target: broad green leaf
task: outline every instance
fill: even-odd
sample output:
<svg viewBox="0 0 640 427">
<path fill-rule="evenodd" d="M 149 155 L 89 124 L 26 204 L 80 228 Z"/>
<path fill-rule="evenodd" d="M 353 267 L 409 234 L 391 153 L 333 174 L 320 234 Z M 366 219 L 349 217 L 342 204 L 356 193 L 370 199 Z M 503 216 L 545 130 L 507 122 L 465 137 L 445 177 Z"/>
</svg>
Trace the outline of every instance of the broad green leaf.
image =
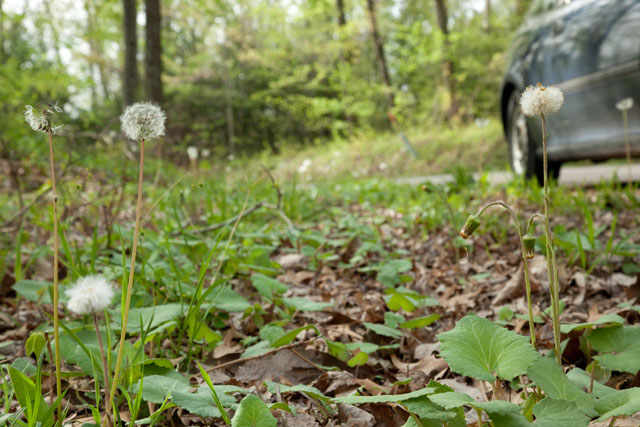
<svg viewBox="0 0 640 427">
<path fill-rule="evenodd" d="M 44 304 L 51 304 L 51 299 L 49 291 L 49 287 L 53 286 L 52 282 L 46 282 L 31 280 L 20 280 L 11 287 L 16 291 L 16 293 L 26 299 L 34 302 L 38 302 Z"/>
<path fill-rule="evenodd" d="M 384 324 L 389 327 L 394 329 L 398 329 L 399 324 L 405 321 L 405 317 L 399 314 L 392 312 L 385 312 L 384 317 Z"/>
<path fill-rule="evenodd" d="M 314 387 L 302 384 L 291 386 L 284 385 L 269 381 L 266 381 L 267 390 L 272 393 L 276 393 L 276 387 L 277 385 L 281 393 L 305 393 L 312 397 L 325 402 L 329 403 L 331 399 L 323 394 L 321 391 Z"/>
<path fill-rule="evenodd" d="M 298 297 L 290 297 L 288 298 L 281 298 L 284 305 L 295 310 L 300 311 L 320 311 L 324 309 L 329 307 L 333 307 L 334 304 L 329 302 L 319 302 L 311 301 L 306 298 Z"/>
<path fill-rule="evenodd" d="M 567 373 L 567 378 L 573 383 L 579 386 L 583 391 L 587 391 L 590 387 L 591 379 L 590 374 L 579 368 L 574 368 Z M 598 382 L 599 381 L 594 381 L 593 386 L 593 397 L 600 398 L 610 394 L 615 393 L 616 390 L 612 388 Z"/>
<path fill-rule="evenodd" d="M 173 403 L 193 414 L 205 417 L 221 418 L 221 414 L 209 388 L 202 386 L 194 393 L 189 393 L 181 391 L 173 391 L 171 395 L 171 399 Z M 236 403 L 236 398 L 225 393 L 228 392 L 235 392 L 235 390 L 229 390 L 227 386 L 216 385 L 219 399 L 223 407 L 233 407 Z"/>
<path fill-rule="evenodd" d="M 229 312 L 242 312 L 252 305 L 243 297 L 238 293 L 234 291 L 228 286 L 224 286 L 218 291 L 211 292 L 207 296 L 207 300 L 214 300 L 213 304 L 203 304 L 200 308 L 205 309 L 210 307 L 215 308 Z"/>
<path fill-rule="evenodd" d="M 417 398 L 409 399 L 402 402 L 409 412 L 417 415 L 418 417 L 430 420 L 446 421 L 456 417 L 456 412 L 446 410 L 434 403 L 425 396 Z"/>
<path fill-rule="evenodd" d="M 348 350 L 352 351 L 359 350 L 360 352 L 364 352 L 369 354 L 374 352 L 381 348 L 377 345 L 373 343 L 363 342 L 352 342 L 350 343 L 346 343 L 345 345 Z"/>
<path fill-rule="evenodd" d="M 435 313 L 431 315 L 417 318 L 406 321 L 398 325 L 403 328 L 412 329 L 425 327 L 431 324 L 436 321 L 440 318 L 440 314 Z"/>
<path fill-rule="evenodd" d="M 375 324 L 367 322 L 363 322 L 364 326 L 379 335 L 394 338 L 402 338 L 402 332 L 396 329 L 391 328 L 385 325 Z"/>
<path fill-rule="evenodd" d="M 25 352 L 26 356 L 30 356 L 30 355 L 34 354 L 36 358 L 38 358 L 46 344 L 46 341 L 43 333 L 41 332 L 33 331 L 25 343 Z"/>
<path fill-rule="evenodd" d="M 261 295 L 269 300 L 273 300 L 274 293 L 278 295 L 282 294 L 288 290 L 288 287 L 277 280 L 264 275 L 265 274 L 257 273 L 251 277 L 252 284 Z"/>
<path fill-rule="evenodd" d="M 509 381 L 519 375 L 524 374 L 529 366 L 541 356 L 532 348 L 527 337 L 523 336 L 499 326 L 492 322 L 474 315 L 468 315 L 457 323 L 455 328 L 450 331 L 438 335 L 441 345 L 440 353 L 450 366 L 452 371 L 467 376 L 482 380 L 495 381 L 494 372 L 502 379 Z"/>
<path fill-rule="evenodd" d="M 621 326 L 615 327 L 598 329 L 592 332 L 588 338 L 594 349 L 601 353 L 606 353 L 594 357 L 602 366 L 613 371 L 627 372 L 635 375 L 640 369 L 640 327 Z"/>
<path fill-rule="evenodd" d="M 268 341 L 261 341 L 251 346 L 247 347 L 241 356 L 241 359 L 247 358 L 263 354 L 273 349 Z"/>
<path fill-rule="evenodd" d="M 619 390 L 601 398 L 596 402 L 595 409 L 601 416 L 597 421 L 603 421 L 611 417 L 625 415 L 631 415 L 640 412 L 640 388 L 630 388 L 632 389 Z"/>
<path fill-rule="evenodd" d="M 331 355 L 342 361 L 347 361 L 350 357 L 350 355 L 346 345 L 344 343 L 331 341 L 325 338 L 325 341 L 328 347 L 328 350 Z"/>
<path fill-rule="evenodd" d="M 580 330 L 594 327 L 599 325 L 620 326 L 625 323 L 625 319 L 620 316 L 616 314 L 608 314 L 600 316 L 596 321 L 591 322 L 587 322 L 575 324 L 561 324 L 561 331 L 564 335 L 574 330 Z"/>
<path fill-rule="evenodd" d="M 431 394 L 437 392 L 437 388 L 429 386 L 425 387 L 425 388 L 408 393 L 403 394 L 389 395 L 365 396 L 352 395 L 339 397 L 334 399 L 334 403 L 342 403 L 355 405 L 359 404 L 374 403 L 402 402 L 406 400 Z"/>
<path fill-rule="evenodd" d="M 585 392 L 575 384 L 569 380 L 555 360 L 551 358 L 540 358 L 529 368 L 527 374 L 531 380 L 537 384 L 545 393 L 547 397 L 554 399 L 563 400 L 571 402 L 575 402 L 579 410 L 585 414 L 592 416 L 596 415 L 594 410 L 595 400 L 593 396 Z"/>
<path fill-rule="evenodd" d="M 232 423 L 232 427 L 277 427 L 277 420 L 271 413 L 268 407 L 257 395 L 249 394 L 241 401 L 234 416 L 231 421 Z"/>
<path fill-rule="evenodd" d="M 195 341 L 204 340 L 208 344 L 216 343 L 221 341 L 222 337 L 219 333 L 213 330 L 206 325 L 200 318 L 196 318 L 196 316 L 189 316 L 188 334 L 191 340 Z"/>
<path fill-rule="evenodd" d="M 556 399 L 546 397 L 535 405 L 533 411 L 536 420 L 533 426 L 546 427 L 568 426 L 577 427 L 588 427 L 590 418 L 582 413 L 577 407 L 575 403 Z"/>
<path fill-rule="evenodd" d="M 142 397 L 145 401 L 161 404 L 165 401 L 167 395 L 171 395 L 175 392 L 188 392 L 191 387 L 187 378 L 183 377 L 179 380 L 175 376 L 167 377 L 169 376 L 151 375 L 144 377 L 142 389 Z M 137 393 L 140 383 L 140 381 L 134 388 Z"/>
<path fill-rule="evenodd" d="M 225 423 L 228 425 L 231 423 L 228 417 L 228 414 L 224 411 L 222 402 L 221 401 L 210 377 L 205 369 L 198 363 L 197 363 L 201 374 L 206 383 L 210 390 L 213 399 Z"/>
<path fill-rule="evenodd" d="M 30 421 L 37 421 L 41 423 L 42 427 L 48 427 L 53 425 L 54 421 L 48 414 L 50 412 L 50 408 L 45 401 L 42 395 L 36 395 L 36 384 L 24 374 L 13 367 L 9 365 L 8 369 L 11 382 L 17 399 L 22 409 L 28 413 L 28 407 L 35 412 L 35 406 L 38 405 L 38 410 L 34 414 L 36 418 Z"/>
<path fill-rule="evenodd" d="M 152 307 L 134 308 L 130 309 L 128 316 L 127 332 L 132 333 L 139 333 L 142 328 L 146 329 L 148 328 L 153 329 L 160 325 L 182 316 L 182 308 L 180 304 L 176 303 L 171 304 L 157 305 Z M 111 315 L 113 320 L 112 325 L 113 329 L 120 330 L 121 326 L 120 315 L 121 317 L 120 309 L 111 310 Z M 142 325 L 139 323 L 142 318 Z"/>
</svg>

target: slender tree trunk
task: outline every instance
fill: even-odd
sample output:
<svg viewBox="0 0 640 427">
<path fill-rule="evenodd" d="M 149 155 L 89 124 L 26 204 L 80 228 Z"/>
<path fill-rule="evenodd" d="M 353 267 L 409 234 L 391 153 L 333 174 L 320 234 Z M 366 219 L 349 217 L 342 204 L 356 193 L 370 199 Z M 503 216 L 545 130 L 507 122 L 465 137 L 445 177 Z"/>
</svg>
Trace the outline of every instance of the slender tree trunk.
<svg viewBox="0 0 640 427">
<path fill-rule="evenodd" d="M 458 111 L 458 107 L 456 95 L 456 87 L 454 77 L 454 66 L 452 60 L 451 60 L 447 9 L 445 0 L 435 0 L 436 12 L 439 29 L 443 34 L 444 39 L 443 50 L 443 57 L 442 70 L 443 80 L 449 95 L 449 106 L 447 112 L 447 118 L 450 119 L 456 115 Z"/>
<path fill-rule="evenodd" d="M 371 28 L 372 36 L 376 50 L 378 65 L 384 83 L 387 88 L 390 107 L 394 107 L 394 97 L 392 85 L 384 51 L 384 45 L 378 29 L 374 0 L 367 0 L 367 8 L 371 23 Z"/>
<path fill-rule="evenodd" d="M 137 55 L 137 26 L 136 22 L 137 8 L 136 0 L 123 0 L 124 15 L 123 20 L 124 44 L 124 70 L 122 79 L 123 95 L 125 105 L 133 104 L 137 99 L 138 86 L 139 82 L 138 76 Z"/>
<path fill-rule="evenodd" d="M 491 29 L 491 0 L 485 0 L 485 6 L 483 20 L 483 30 L 487 33 L 489 33 Z"/>
<path fill-rule="evenodd" d="M 145 0 L 146 16 L 146 25 L 145 29 L 146 43 L 145 58 L 146 88 L 146 94 L 148 99 L 161 104 L 163 100 L 163 90 L 161 77 L 162 75 L 162 63 L 161 56 L 162 52 L 161 41 L 161 9 L 160 0 Z"/>
<path fill-rule="evenodd" d="M 6 56 L 5 57 L 4 42 L 4 17 L 3 4 L 3 0 L 0 0 L 0 64 L 4 64 Z"/>
<path fill-rule="evenodd" d="M 340 27 L 344 27 L 346 24 L 346 18 L 344 0 L 336 0 L 336 6 L 338 18 L 338 23 Z"/>
<path fill-rule="evenodd" d="M 231 72 L 231 68 L 232 67 L 228 66 L 225 78 L 225 106 L 227 130 L 228 146 L 229 154 L 234 155 L 236 154 L 235 138 L 234 129 L 234 117 L 232 97 L 232 90 L 231 81 L 229 77 Z"/>
<path fill-rule="evenodd" d="M 62 65 L 62 62 L 60 52 L 60 39 L 59 34 L 55 25 L 52 15 L 49 1 L 44 1 L 43 4 L 48 21 L 49 27 L 50 28 L 53 45 L 56 61 L 58 65 Z"/>
<path fill-rule="evenodd" d="M 96 21 L 97 12 L 93 1 L 85 1 L 85 10 L 87 14 L 87 38 L 90 50 L 89 61 L 90 69 L 92 69 L 92 75 L 97 74 L 99 77 L 103 96 L 106 100 L 110 98 L 110 92 L 108 85 L 104 61 L 104 50 L 102 46 L 102 42 L 96 37 L 96 33 L 98 25 Z"/>
</svg>

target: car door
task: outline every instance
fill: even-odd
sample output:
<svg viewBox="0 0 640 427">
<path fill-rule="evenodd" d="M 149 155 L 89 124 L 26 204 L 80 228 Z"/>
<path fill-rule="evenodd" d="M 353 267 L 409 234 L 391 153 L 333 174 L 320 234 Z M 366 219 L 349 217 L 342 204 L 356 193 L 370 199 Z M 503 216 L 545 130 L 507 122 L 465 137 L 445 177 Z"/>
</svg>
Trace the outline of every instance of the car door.
<svg viewBox="0 0 640 427">
<path fill-rule="evenodd" d="M 544 81 L 559 86 L 565 94 L 565 105 L 558 114 L 548 117 L 550 139 L 549 157 L 556 160 L 615 156 L 624 151 L 620 114 L 614 106 L 624 96 L 632 96 L 634 81 L 637 95 L 638 57 L 640 53 L 640 23 L 638 13 L 639 0 L 562 0 L 550 21 L 549 33 L 542 48 L 542 65 L 541 76 Z"/>
</svg>

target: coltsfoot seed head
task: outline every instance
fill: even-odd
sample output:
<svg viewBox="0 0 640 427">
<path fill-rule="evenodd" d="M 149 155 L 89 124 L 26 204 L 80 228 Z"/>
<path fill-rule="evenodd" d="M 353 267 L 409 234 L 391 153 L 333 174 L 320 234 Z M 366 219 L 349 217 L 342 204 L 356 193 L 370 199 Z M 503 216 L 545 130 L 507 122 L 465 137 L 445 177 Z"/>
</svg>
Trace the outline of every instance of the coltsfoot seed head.
<svg viewBox="0 0 640 427">
<path fill-rule="evenodd" d="M 532 117 L 551 114 L 558 112 L 562 106 L 564 101 L 564 97 L 561 90 L 553 86 L 546 87 L 539 83 L 535 86 L 528 86 L 523 93 L 520 100 L 522 111 L 526 116 Z"/>
<path fill-rule="evenodd" d="M 616 103 L 616 108 L 621 111 L 628 110 L 632 108 L 633 106 L 633 98 L 626 98 Z"/>
<path fill-rule="evenodd" d="M 531 259 L 535 257 L 535 247 L 536 237 L 532 235 L 528 234 L 523 237 L 525 256 L 527 259 Z"/>
<path fill-rule="evenodd" d="M 79 279 L 71 288 L 65 292 L 69 299 L 67 307 L 73 313 L 79 315 L 101 312 L 108 307 L 114 294 L 113 288 L 110 282 L 106 280 L 103 276 L 97 275 L 93 276 L 86 276 Z"/>
<path fill-rule="evenodd" d="M 166 117 L 160 107 L 152 103 L 137 103 L 127 107 L 120 118 L 122 125 L 122 130 L 128 138 L 138 141 L 152 139 L 164 135 L 165 129 L 164 125 Z"/>
<path fill-rule="evenodd" d="M 468 239 L 482 223 L 477 215 L 469 215 L 463 227 L 460 232 L 460 236 L 464 239 Z"/>
<path fill-rule="evenodd" d="M 187 153 L 189 160 L 194 161 L 198 159 L 198 150 L 197 148 L 193 146 L 189 146 L 188 148 L 187 146 Z"/>
</svg>

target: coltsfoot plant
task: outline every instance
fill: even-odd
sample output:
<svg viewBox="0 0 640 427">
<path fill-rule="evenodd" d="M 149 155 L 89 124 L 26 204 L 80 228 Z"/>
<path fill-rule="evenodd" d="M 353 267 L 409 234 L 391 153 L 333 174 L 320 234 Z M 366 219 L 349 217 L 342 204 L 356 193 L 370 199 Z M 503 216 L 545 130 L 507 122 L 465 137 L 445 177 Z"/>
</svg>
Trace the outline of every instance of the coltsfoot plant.
<svg viewBox="0 0 640 427">
<path fill-rule="evenodd" d="M 59 297 L 58 274 L 59 243 L 58 228 L 58 196 L 56 186 L 53 141 L 52 135 L 62 126 L 53 126 L 52 121 L 54 114 L 63 112 L 61 108 L 54 104 L 51 108 L 43 109 L 40 113 L 34 112 L 33 107 L 29 105 L 26 106 L 24 115 L 26 123 L 34 130 L 48 134 L 50 168 L 51 176 L 52 205 L 53 209 L 53 253 L 54 257 L 53 262 L 53 299 L 52 303 L 53 307 L 54 335 L 55 360 L 56 374 L 56 396 L 60 397 L 62 392 L 61 381 L 61 366 L 59 336 L 59 314 L 58 309 Z M 58 398 L 58 423 L 61 424 L 62 414 L 62 408 Z"/>
<path fill-rule="evenodd" d="M 127 283 L 125 304 L 122 313 L 122 325 L 114 376 L 108 401 L 113 401 L 118 382 L 123 355 L 124 343 L 127 329 L 128 317 L 131 300 L 136 257 L 140 227 L 142 199 L 143 166 L 144 162 L 144 141 L 164 135 L 165 114 L 157 105 L 150 103 L 138 103 L 128 107 L 120 118 L 122 123 L 122 130 L 126 136 L 140 143 L 140 155 L 138 189 L 136 209 L 136 219 L 131 252 L 131 258 L 128 281 Z"/>
</svg>

